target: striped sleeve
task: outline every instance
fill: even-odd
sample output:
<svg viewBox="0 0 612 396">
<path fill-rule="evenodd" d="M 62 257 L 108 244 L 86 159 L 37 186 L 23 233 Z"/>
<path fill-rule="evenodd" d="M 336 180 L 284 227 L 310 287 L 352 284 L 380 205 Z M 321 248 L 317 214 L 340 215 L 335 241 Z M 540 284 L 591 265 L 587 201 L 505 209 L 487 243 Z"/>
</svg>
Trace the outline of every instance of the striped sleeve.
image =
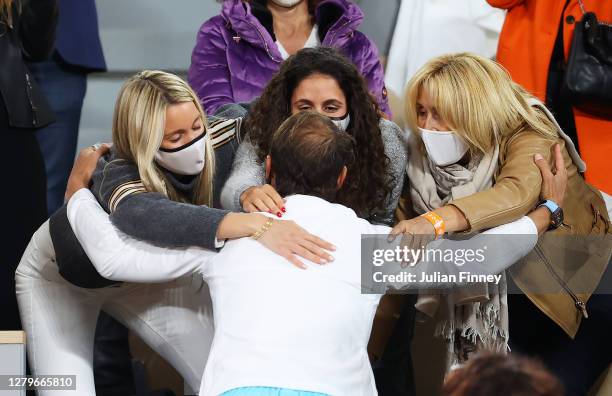
<svg viewBox="0 0 612 396">
<path fill-rule="evenodd" d="M 131 181 L 123 183 L 116 187 L 111 194 L 108 202 L 110 213 L 113 213 L 116 209 L 119 203 L 125 198 L 131 195 L 145 192 L 147 191 L 143 184 L 140 180 L 135 181 Z"/>
<path fill-rule="evenodd" d="M 213 122 L 209 125 L 208 130 L 213 148 L 216 149 L 222 146 L 236 138 L 236 135 L 242 120 L 241 117 L 237 119 L 223 119 L 217 120 Z"/>
</svg>

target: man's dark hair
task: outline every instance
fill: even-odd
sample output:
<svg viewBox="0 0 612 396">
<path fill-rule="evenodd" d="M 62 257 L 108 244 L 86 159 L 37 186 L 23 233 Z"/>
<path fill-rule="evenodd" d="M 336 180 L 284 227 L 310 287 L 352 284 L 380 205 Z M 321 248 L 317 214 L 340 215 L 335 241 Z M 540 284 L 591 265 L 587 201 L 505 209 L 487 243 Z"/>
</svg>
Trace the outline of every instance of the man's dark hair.
<svg viewBox="0 0 612 396">
<path fill-rule="evenodd" d="M 281 196 L 297 194 L 313 195 L 332 202 L 336 201 L 337 189 L 337 180 L 344 166 L 349 167 L 355 159 L 354 148 L 354 139 L 345 132 L 341 132 L 329 118 L 314 112 L 300 112 L 288 118 L 277 130 L 272 139 L 270 155 L 272 159 L 272 169 L 270 174 L 274 176 L 275 188 Z"/>
</svg>

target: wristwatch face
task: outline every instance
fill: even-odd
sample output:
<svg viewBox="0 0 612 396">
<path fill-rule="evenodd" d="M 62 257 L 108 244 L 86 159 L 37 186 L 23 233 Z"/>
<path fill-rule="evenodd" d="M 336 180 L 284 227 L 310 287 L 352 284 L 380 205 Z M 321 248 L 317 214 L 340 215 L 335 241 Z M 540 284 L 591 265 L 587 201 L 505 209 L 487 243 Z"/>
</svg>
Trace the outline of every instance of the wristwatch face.
<svg viewBox="0 0 612 396">
<path fill-rule="evenodd" d="M 563 212 L 562 208 L 558 207 L 555 211 L 551 213 L 551 228 L 554 229 L 558 228 L 563 222 L 564 218 Z"/>
</svg>

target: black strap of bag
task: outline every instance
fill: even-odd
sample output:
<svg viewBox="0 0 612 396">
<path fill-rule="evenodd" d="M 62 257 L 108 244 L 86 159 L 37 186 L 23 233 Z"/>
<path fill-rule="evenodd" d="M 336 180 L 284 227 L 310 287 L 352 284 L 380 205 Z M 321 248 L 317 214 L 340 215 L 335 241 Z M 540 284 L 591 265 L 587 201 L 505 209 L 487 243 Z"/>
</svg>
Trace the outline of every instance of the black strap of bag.
<svg viewBox="0 0 612 396">
<path fill-rule="evenodd" d="M 575 26 L 565 77 L 565 86 L 574 105 L 581 110 L 594 115 L 608 119 L 612 119 L 612 24 L 599 21 L 593 12 L 586 12 L 582 0 L 578 0 L 583 16 L 582 20 Z"/>
</svg>

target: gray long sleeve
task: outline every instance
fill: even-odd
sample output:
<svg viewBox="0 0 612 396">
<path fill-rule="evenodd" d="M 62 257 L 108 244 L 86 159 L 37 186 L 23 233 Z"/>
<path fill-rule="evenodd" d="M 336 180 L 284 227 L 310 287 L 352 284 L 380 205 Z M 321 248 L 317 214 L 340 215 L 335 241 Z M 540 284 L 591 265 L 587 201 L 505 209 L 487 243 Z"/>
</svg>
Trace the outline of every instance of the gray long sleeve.
<svg viewBox="0 0 612 396">
<path fill-rule="evenodd" d="M 136 238 L 161 246 L 171 247 L 192 246 L 197 246 L 213 250 L 216 248 L 215 241 L 218 226 L 228 211 L 212 208 L 202 205 L 195 205 L 173 201 L 159 193 L 146 191 L 141 182 L 137 167 L 131 162 L 120 159 L 115 159 L 111 156 L 101 158 L 97 168 L 92 177 L 93 182 L 92 191 L 103 208 L 109 213 L 112 223 L 121 231 Z"/>
<path fill-rule="evenodd" d="M 389 168 L 389 173 L 393 178 L 393 188 L 387 199 L 384 212 L 370 215 L 369 220 L 372 223 L 390 226 L 394 225 L 394 216 L 404 184 L 405 174 L 408 158 L 407 133 L 394 123 L 382 118 L 379 124 L 382 136 L 385 152 L 390 161 Z"/>
<path fill-rule="evenodd" d="M 265 165 L 259 161 L 255 147 L 247 137 L 240 145 L 236 153 L 231 173 L 222 190 L 221 195 L 221 204 L 222 208 L 233 211 L 243 211 L 240 202 L 240 197 L 243 192 L 250 187 L 255 186 L 259 186 L 265 184 Z"/>
</svg>

